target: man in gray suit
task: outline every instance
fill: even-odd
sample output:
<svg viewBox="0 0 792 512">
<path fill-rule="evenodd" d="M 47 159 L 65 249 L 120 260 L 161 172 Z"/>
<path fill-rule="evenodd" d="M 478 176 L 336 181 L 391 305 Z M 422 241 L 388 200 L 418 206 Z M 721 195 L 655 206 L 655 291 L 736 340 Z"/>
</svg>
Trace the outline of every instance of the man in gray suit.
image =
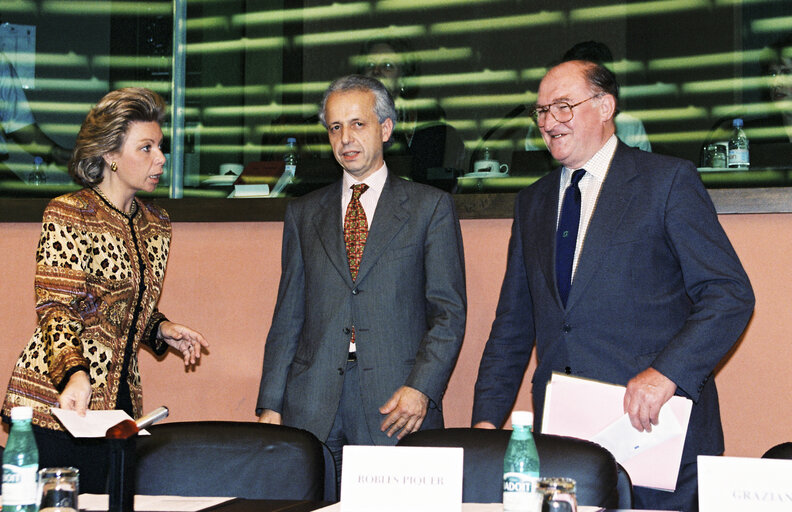
<svg viewBox="0 0 792 512">
<path fill-rule="evenodd" d="M 546 385 L 553 371 L 625 385 L 624 409 L 636 429 L 649 431 L 658 421 L 659 409 L 676 393 L 694 401 L 675 493 L 669 493 L 636 486 L 635 509 L 697 510 L 696 455 L 723 453 L 724 444 L 713 370 L 740 337 L 752 313 L 754 298 L 749 281 L 718 220 L 715 209 L 692 163 L 631 148 L 616 138 L 613 118 L 617 112 L 618 84 L 610 70 L 591 62 L 569 61 L 550 69 L 540 84 L 535 115 L 548 149 L 563 166 L 518 194 L 507 265 L 495 320 L 482 358 L 475 390 L 473 425 L 490 429 L 501 425 L 512 407 L 535 343 L 539 363 L 532 379 L 535 425 L 540 427 Z"/>
<path fill-rule="evenodd" d="M 466 312 L 464 261 L 461 232 L 451 195 L 434 188 L 404 180 L 388 172 L 382 149 L 393 133 L 396 117 L 394 103 L 386 88 L 377 79 L 353 74 L 333 82 L 323 97 L 320 118 L 328 133 L 334 156 L 344 170 L 341 181 L 290 202 L 285 213 L 282 255 L 282 273 L 273 320 L 266 342 L 262 376 L 256 412 L 261 422 L 283 424 L 309 430 L 330 447 L 338 466 L 344 444 L 393 445 L 403 436 L 420 428 L 442 428 L 442 399 L 463 340 Z"/>
</svg>

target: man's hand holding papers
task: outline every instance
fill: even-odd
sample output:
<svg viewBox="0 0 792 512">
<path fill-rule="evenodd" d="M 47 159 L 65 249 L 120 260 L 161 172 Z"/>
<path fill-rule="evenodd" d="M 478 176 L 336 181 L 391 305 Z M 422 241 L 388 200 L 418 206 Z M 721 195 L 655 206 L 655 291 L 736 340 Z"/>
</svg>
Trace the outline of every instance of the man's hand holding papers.
<svg viewBox="0 0 792 512">
<path fill-rule="evenodd" d="M 689 399 L 673 395 L 660 410 L 657 423 L 651 432 L 640 432 L 634 428 L 624 410 L 626 387 L 622 386 L 554 373 L 547 387 L 542 427 L 542 433 L 570 436 L 599 443 L 614 454 L 614 458 L 626 469 L 635 485 L 667 490 L 674 490 L 679 469 L 692 403 Z"/>
</svg>

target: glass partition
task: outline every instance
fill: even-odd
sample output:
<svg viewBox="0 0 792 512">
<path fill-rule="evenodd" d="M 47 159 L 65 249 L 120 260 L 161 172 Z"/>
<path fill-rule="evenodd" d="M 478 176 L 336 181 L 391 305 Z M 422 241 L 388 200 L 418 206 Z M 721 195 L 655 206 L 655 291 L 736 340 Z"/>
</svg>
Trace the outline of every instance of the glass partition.
<svg viewBox="0 0 792 512">
<path fill-rule="evenodd" d="M 88 108 L 110 89 L 132 85 L 151 87 L 172 103 L 174 82 L 185 101 L 173 145 L 179 151 L 155 195 L 183 194 L 186 198 L 275 197 L 302 195 L 341 176 L 317 117 L 320 96 L 332 79 L 355 71 L 379 77 L 394 94 L 400 118 L 387 156 L 389 167 L 400 175 L 457 193 L 516 192 L 555 167 L 529 114 L 543 72 L 570 52 L 603 61 L 616 72 L 622 86 L 617 131 L 628 144 L 694 161 L 709 188 L 789 187 L 792 179 L 792 4 L 786 0 L 659 0 L 637 1 L 591 0 L 372 0 L 340 2 L 313 0 L 186 0 L 186 15 L 169 1 L 0 0 L 0 197 L 51 196 L 73 188 L 63 165 Z M 728 145 L 734 119 L 741 119 L 749 142 L 750 168 L 729 168 Z M 186 40 L 184 65 L 173 63 L 174 38 Z M 293 152 L 297 170 L 285 166 Z"/>
</svg>

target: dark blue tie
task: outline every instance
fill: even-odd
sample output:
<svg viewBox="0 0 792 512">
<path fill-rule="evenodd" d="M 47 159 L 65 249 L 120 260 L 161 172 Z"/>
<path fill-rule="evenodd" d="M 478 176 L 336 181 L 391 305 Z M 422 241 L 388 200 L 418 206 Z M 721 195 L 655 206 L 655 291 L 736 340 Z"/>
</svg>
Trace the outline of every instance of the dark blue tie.
<svg viewBox="0 0 792 512">
<path fill-rule="evenodd" d="M 569 186 L 565 189 L 556 237 L 556 274 L 558 290 L 564 307 L 570 291 L 574 256 L 580 219 L 581 201 L 581 194 L 578 184 L 586 172 L 583 168 L 573 172 Z"/>
</svg>

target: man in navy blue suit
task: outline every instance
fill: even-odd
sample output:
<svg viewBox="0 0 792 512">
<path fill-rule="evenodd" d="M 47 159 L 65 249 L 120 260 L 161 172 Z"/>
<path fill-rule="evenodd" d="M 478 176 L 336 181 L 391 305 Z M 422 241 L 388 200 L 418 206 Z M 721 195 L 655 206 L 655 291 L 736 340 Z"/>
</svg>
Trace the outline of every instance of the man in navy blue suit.
<svg viewBox="0 0 792 512">
<path fill-rule="evenodd" d="M 475 389 L 473 425 L 489 429 L 501 425 L 511 409 L 535 344 L 539 363 L 532 379 L 535 424 L 540 426 L 546 385 L 553 371 L 627 386 L 623 407 L 636 429 L 650 431 L 666 401 L 676 393 L 694 400 L 676 492 L 671 493 L 636 487 L 634 508 L 697 510 L 696 455 L 723 453 L 723 437 L 713 370 L 739 338 L 753 312 L 754 298 L 750 283 L 719 221 L 711 201 L 692 163 L 628 147 L 615 136 L 614 116 L 618 111 L 618 86 L 614 74 L 593 62 L 569 61 L 550 69 L 539 86 L 535 117 L 545 143 L 561 167 L 518 194 L 506 269 L 495 320 L 481 361 Z"/>
</svg>

